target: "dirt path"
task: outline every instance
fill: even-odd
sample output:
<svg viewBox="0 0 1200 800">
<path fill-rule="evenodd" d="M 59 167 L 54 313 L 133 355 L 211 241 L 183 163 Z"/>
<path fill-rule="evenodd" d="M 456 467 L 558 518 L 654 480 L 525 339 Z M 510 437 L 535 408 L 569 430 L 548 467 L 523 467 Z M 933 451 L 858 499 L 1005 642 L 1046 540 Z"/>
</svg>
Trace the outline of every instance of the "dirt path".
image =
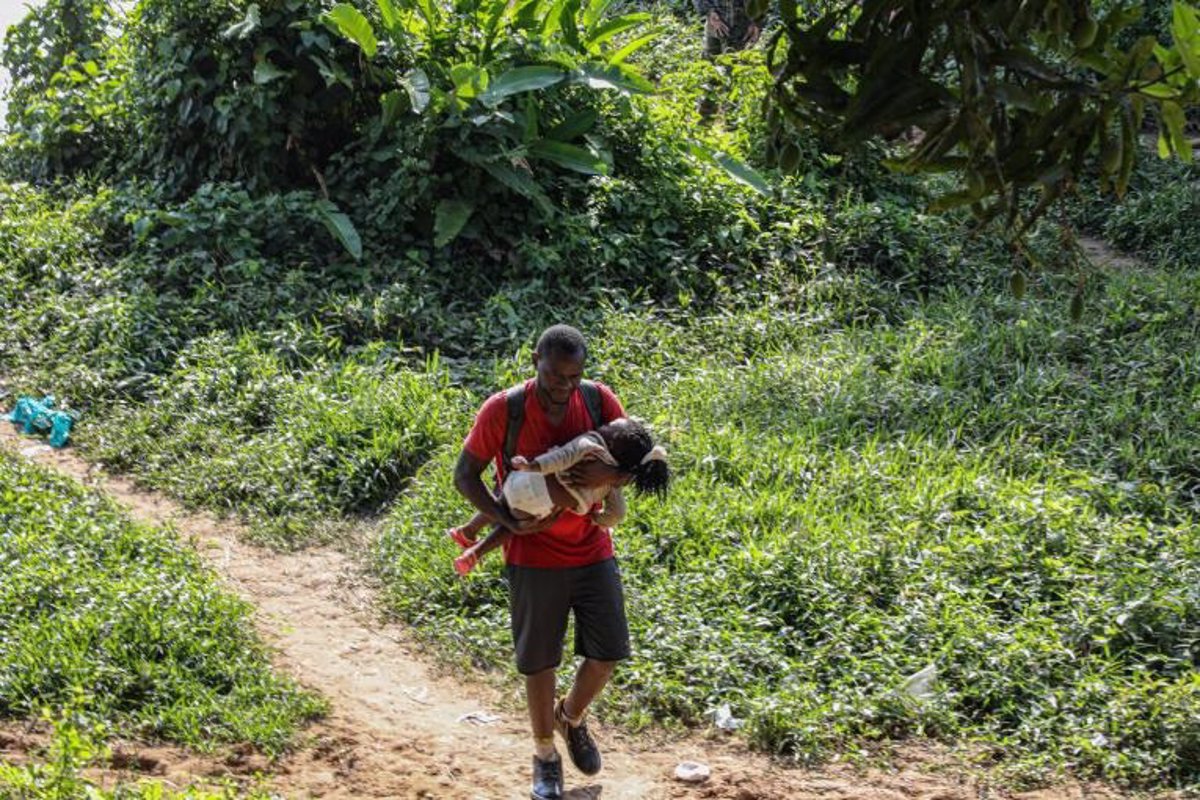
<svg viewBox="0 0 1200 800">
<path fill-rule="evenodd" d="M 326 548 L 284 555 L 250 546 L 239 539 L 238 526 L 184 510 L 164 497 L 137 489 L 129 480 L 108 475 L 68 450 L 55 451 L 0 424 L 0 445 L 103 491 L 130 508 L 136 518 L 157 524 L 170 523 L 194 544 L 234 591 L 255 605 L 257 627 L 276 651 L 276 665 L 330 699 L 331 717 L 309 729 L 310 745 L 272 765 L 253 752 L 234 752 L 214 760 L 176 749 L 127 743 L 117 746 L 118 762 L 179 785 L 220 775 L 242 777 L 262 772 L 272 790 L 292 798 L 459 798 L 487 800 L 528 797 L 528 774 L 531 749 L 525 722 L 514 702 L 479 682 L 442 672 L 397 625 L 378 624 L 369 583 L 346 555 Z M 604 752 L 605 770 L 594 780 L 567 769 L 568 797 L 625 800 L 636 798 L 778 799 L 945 800 L 1009 797 L 1043 800 L 1116 797 L 1110 789 L 1072 784 L 1020 795 L 983 780 L 927 747 L 906 746 L 897 760 L 910 766 L 894 771 L 835 765 L 817 770 L 788 769 L 731 742 L 691 737 L 660 742 L 648 735 L 632 736 L 593 722 Z M 714 778 L 699 787 L 676 783 L 671 776 L 676 763 L 689 758 L 710 764 Z M 36 744 L 36 734 L 0 730 L 0 756 L 13 755 Z M 475 710 L 500 715 L 494 724 L 475 725 L 459 720 Z"/>
</svg>

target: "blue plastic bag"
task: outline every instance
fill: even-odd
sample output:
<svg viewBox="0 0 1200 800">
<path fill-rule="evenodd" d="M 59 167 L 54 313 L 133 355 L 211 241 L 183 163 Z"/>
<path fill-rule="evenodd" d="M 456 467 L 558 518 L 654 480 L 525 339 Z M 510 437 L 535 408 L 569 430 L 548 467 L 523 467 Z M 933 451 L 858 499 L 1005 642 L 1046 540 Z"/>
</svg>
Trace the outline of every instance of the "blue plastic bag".
<svg viewBox="0 0 1200 800">
<path fill-rule="evenodd" d="M 39 401 L 31 397 L 22 397 L 18 399 L 16 406 L 7 418 L 13 423 L 22 426 L 24 433 L 31 434 L 41 431 L 50 431 L 49 443 L 52 447 L 60 448 L 66 445 L 75 417 L 73 413 L 53 408 L 57 400 L 52 396 L 46 396 Z"/>
</svg>

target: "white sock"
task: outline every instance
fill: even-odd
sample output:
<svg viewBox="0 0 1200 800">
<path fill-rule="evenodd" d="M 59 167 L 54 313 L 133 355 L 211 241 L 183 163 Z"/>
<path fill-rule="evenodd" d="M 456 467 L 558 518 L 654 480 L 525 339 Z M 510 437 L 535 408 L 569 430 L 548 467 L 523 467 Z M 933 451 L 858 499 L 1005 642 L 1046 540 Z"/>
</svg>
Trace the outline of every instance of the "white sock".
<svg viewBox="0 0 1200 800">
<path fill-rule="evenodd" d="M 535 754 L 540 761 L 550 761 L 557 760 L 558 754 L 556 749 L 554 736 L 543 738 L 535 738 Z"/>
</svg>

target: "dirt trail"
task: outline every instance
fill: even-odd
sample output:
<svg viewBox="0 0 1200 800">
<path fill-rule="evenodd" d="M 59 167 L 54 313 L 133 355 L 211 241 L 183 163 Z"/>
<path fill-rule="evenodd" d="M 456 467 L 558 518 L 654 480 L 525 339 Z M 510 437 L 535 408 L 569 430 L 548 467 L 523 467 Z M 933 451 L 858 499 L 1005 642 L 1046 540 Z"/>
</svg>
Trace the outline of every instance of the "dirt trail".
<svg viewBox="0 0 1200 800">
<path fill-rule="evenodd" d="M 157 524 L 169 523 L 191 540 L 235 592 L 255 605 L 257 628 L 276 651 L 275 664 L 331 700 L 331 716 L 308 729 L 310 745 L 272 765 L 256 753 L 235 751 L 216 759 L 179 750 L 127 742 L 117 747 L 119 763 L 179 785 L 220 775 L 243 777 L 262 772 L 269 787 L 288 798 L 461 798 L 486 800 L 527 797 L 531 748 L 524 719 L 513 702 L 479 682 L 442 672 L 399 625 L 379 624 L 369 583 L 345 554 L 326 548 L 282 555 L 241 542 L 237 525 L 183 509 L 160 495 L 139 490 L 129 480 L 109 475 L 68 450 L 57 451 L 2 424 L 0 445 L 103 491 L 131 509 L 134 517 Z M 927 747 L 910 746 L 897 761 L 910 766 L 893 771 L 834 765 L 817 770 L 787 768 L 732 742 L 691 737 L 662 740 L 646 735 L 633 736 L 593 722 L 604 753 L 605 770 L 592 780 L 566 767 L 568 798 L 615 800 L 638 798 L 777 799 L 948 800 L 1007 797 L 1043 800 L 1116 797 L 1107 788 L 1074 784 L 1018 795 L 983 780 Z M 714 777 L 700 787 L 681 784 L 671 778 L 676 763 L 689 758 L 710 764 Z M 15 757 L 36 744 L 37 734 L 0 729 L 0 757 Z M 498 722 L 477 726 L 459 720 L 474 710 L 500 715 Z"/>
</svg>

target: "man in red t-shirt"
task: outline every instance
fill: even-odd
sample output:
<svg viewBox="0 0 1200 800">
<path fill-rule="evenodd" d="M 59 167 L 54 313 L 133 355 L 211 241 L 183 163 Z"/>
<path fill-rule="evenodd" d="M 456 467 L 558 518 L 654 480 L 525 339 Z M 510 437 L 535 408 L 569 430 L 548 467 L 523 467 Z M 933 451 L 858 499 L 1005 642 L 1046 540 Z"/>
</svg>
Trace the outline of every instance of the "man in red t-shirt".
<svg viewBox="0 0 1200 800">
<path fill-rule="evenodd" d="M 610 532 L 587 517 L 565 510 L 550 519 L 517 521 L 495 498 L 481 478 L 489 462 L 495 462 L 498 480 L 503 481 L 503 452 L 508 423 L 507 392 L 500 392 L 485 400 L 465 441 L 455 471 L 455 486 L 475 507 L 516 534 L 504 548 L 510 591 L 511 624 L 518 669 L 525 676 L 527 703 L 535 742 L 532 800 L 559 800 L 563 793 L 562 765 L 554 744 L 554 730 L 563 735 L 573 763 L 583 774 L 594 775 L 601 767 L 600 754 L 583 721 L 586 710 L 611 677 L 617 662 L 630 656 L 622 583 L 614 557 Z M 573 327 L 558 324 L 544 331 L 532 357 L 537 376 L 524 384 L 524 415 L 514 453 L 531 459 L 594 427 L 580 387 L 587 352 L 584 337 Z M 555 703 L 555 671 L 561 662 L 568 615 L 575 614 L 575 652 L 583 658 L 569 694 Z M 598 383 L 602 420 L 606 422 L 625 416 L 623 408 L 611 390 Z M 612 468 L 596 462 L 585 467 L 597 474 Z"/>
</svg>

